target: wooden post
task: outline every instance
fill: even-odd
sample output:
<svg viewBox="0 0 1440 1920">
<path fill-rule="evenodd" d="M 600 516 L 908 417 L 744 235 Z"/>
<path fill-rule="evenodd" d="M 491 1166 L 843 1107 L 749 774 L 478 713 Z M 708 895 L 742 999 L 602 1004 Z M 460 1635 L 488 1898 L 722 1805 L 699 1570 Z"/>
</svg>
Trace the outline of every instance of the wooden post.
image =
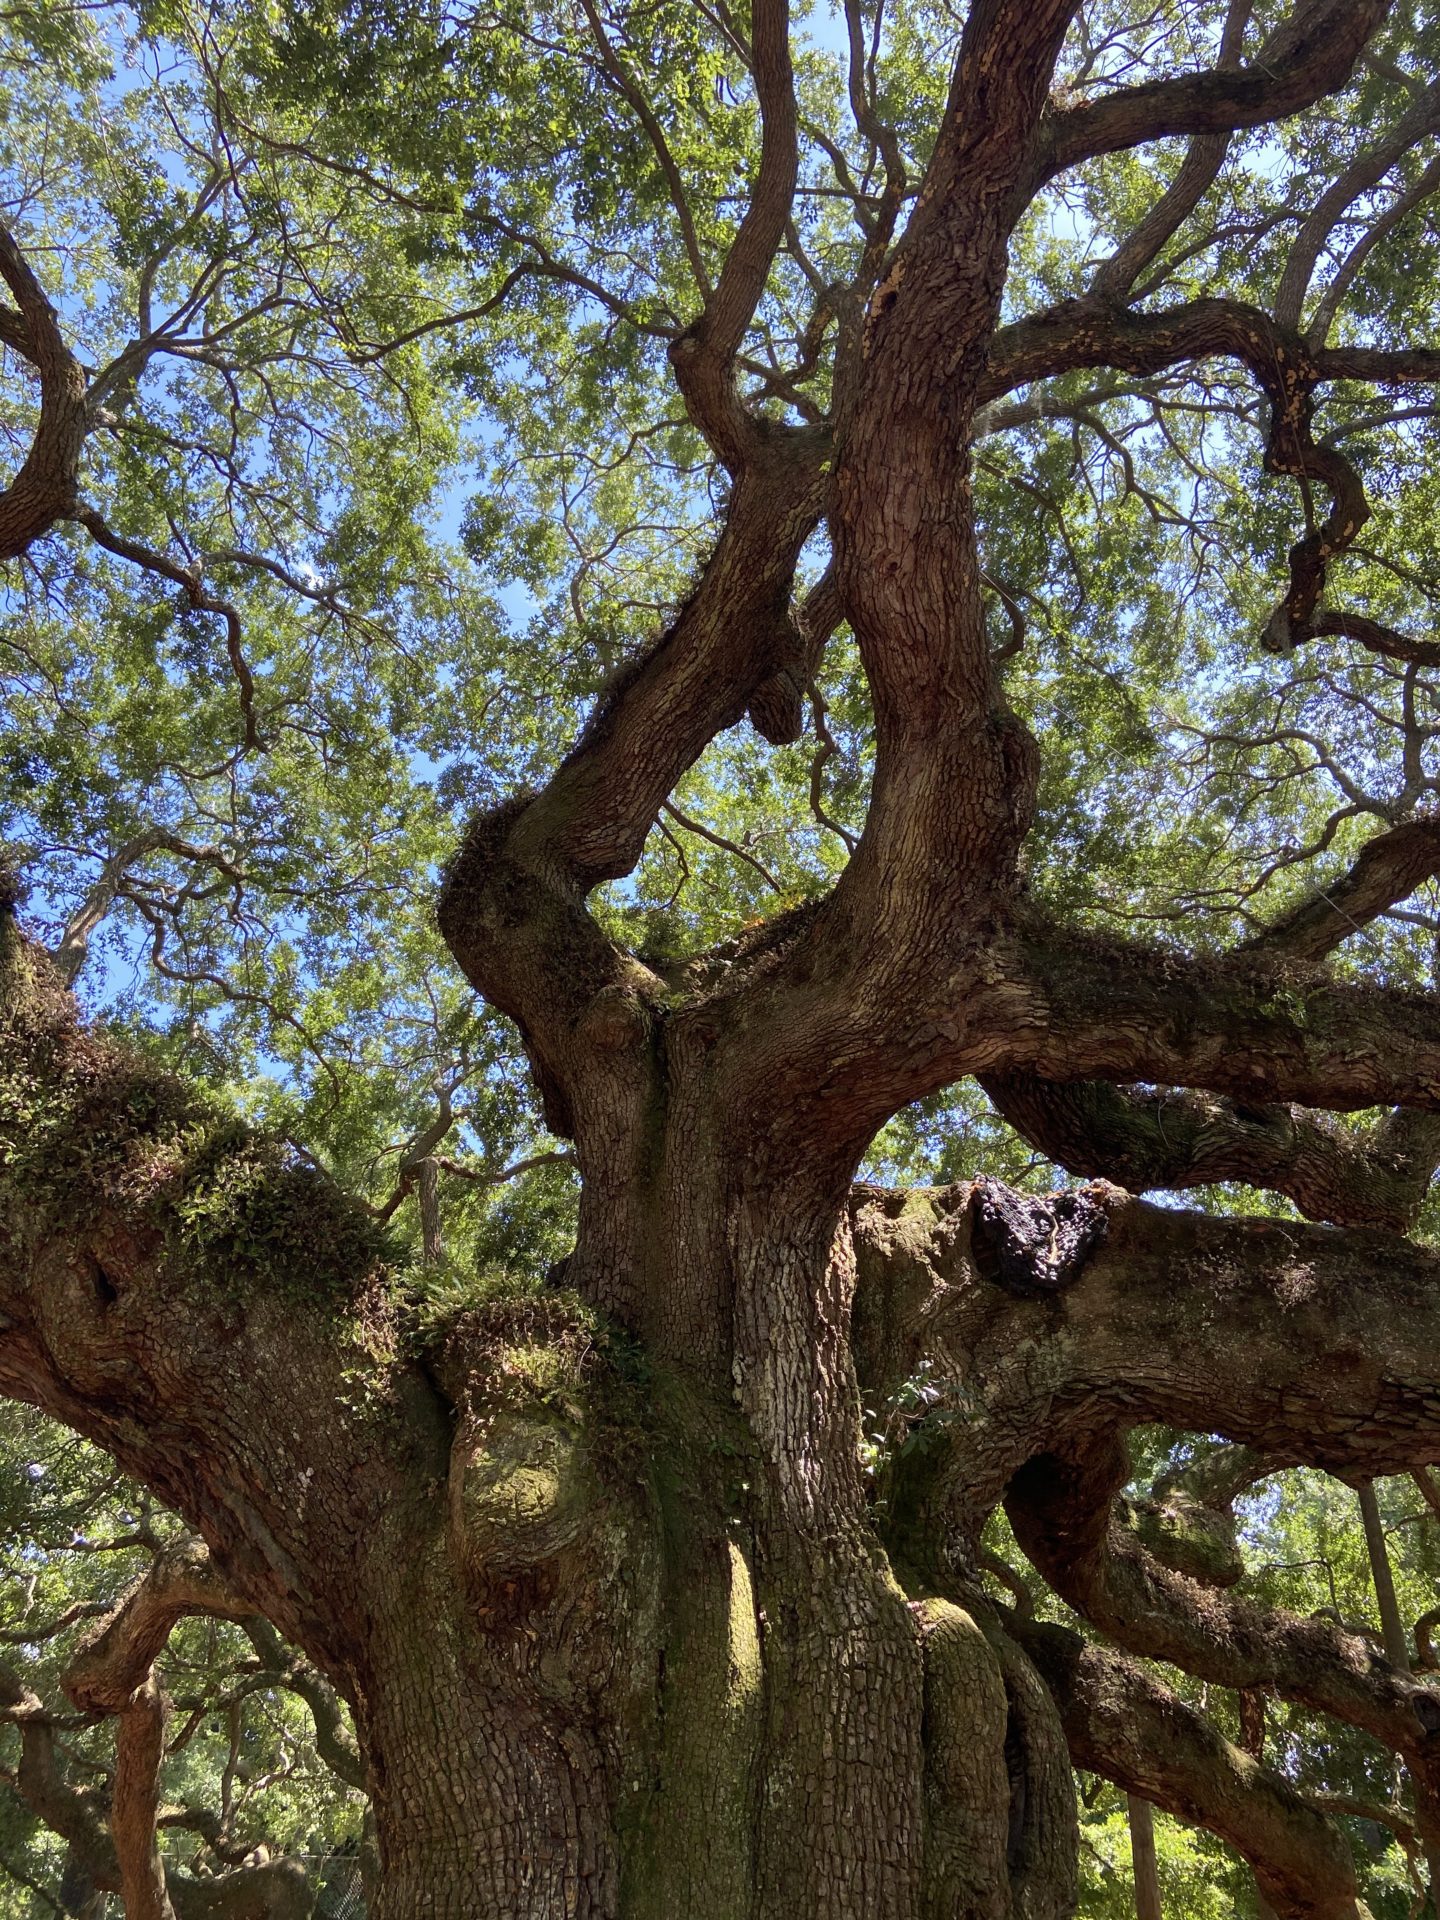
<svg viewBox="0 0 1440 1920">
<path fill-rule="evenodd" d="M 1135 1887 L 1136 1920 L 1163 1920 L 1159 1882 L 1152 1807 L 1148 1800 L 1129 1794 L 1127 1804 Z"/>
</svg>

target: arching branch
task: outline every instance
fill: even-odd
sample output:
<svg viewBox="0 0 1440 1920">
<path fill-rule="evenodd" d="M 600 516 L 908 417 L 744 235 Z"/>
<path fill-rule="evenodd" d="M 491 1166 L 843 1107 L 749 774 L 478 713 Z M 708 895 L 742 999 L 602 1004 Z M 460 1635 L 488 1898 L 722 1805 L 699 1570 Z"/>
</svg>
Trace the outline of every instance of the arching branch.
<svg viewBox="0 0 1440 1920">
<path fill-rule="evenodd" d="M 1068 303 L 999 331 L 992 343 L 983 394 L 988 401 L 1021 381 L 1076 367 L 1104 365 L 1136 374 L 1155 373 L 1188 359 L 1220 354 L 1245 363 L 1268 400 L 1270 415 L 1264 468 L 1323 486 L 1331 496 L 1330 514 L 1291 548 L 1289 590 L 1268 620 L 1261 643 L 1282 652 L 1307 637 L 1332 558 L 1352 542 L 1371 512 L 1357 471 L 1336 447 L 1315 442 L 1311 427 L 1316 387 L 1333 376 L 1327 352 L 1313 352 L 1298 335 L 1259 310 L 1236 302 L 1204 299 L 1152 316 L 1088 301 Z"/>
<path fill-rule="evenodd" d="M 1212 1567 L 1172 1552 L 1166 1535 L 1121 1497 L 1131 1469 L 1119 1437 L 1128 1426 L 1153 1422 L 1226 1436 L 1256 1450 L 1268 1465 L 1309 1461 L 1352 1478 L 1426 1463 L 1440 1455 L 1440 1262 L 1392 1235 L 1341 1232 L 1272 1221 L 1226 1220 L 1147 1207 L 1099 1188 L 1086 1197 L 1106 1214 L 1109 1229 L 1057 1293 L 997 1286 L 977 1237 L 973 1186 L 900 1198 L 860 1192 L 853 1215 L 860 1274 L 855 1345 L 867 1391 L 880 1396 L 927 1365 L 935 1390 L 914 1440 L 895 1455 L 887 1486 L 892 1529 L 915 1563 L 968 1566 L 989 1499 L 1003 1488 L 1017 1538 L 1045 1580 L 1118 1645 L 1233 1688 L 1263 1687 L 1348 1721 L 1399 1753 L 1429 1792 L 1440 1777 L 1440 1698 L 1388 1664 L 1372 1642 L 1324 1621 L 1270 1612 L 1215 1587 Z M 1013 1197 L 1038 1217 L 1052 1203 Z"/>
<path fill-rule="evenodd" d="M 348 1786 L 362 1791 L 366 1785 L 364 1765 L 342 1704 L 332 1688 L 303 1658 L 286 1646 L 272 1624 L 262 1616 L 253 1614 L 241 1622 L 242 1628 L 270 1672 L 276 1674 L 277 1682 L 305 1702 L 310 1711 L 315 1731 L 316 1751 L 333 1773 Z"/>
<path fill-rule="evenodd" d="M 30 450 L 17 475 L 0 494 L 0 561 L 17 557 L 69 512 L 75 499 L 80 452 L 89 426 L 84 373 L 64 341 L 56 313 L 13 235 L 0 223 L 0 274 L 17 304 L 17 312 L 7 320 L 5 343 L 19 349 L 37 374 L 40 388 L 39 418 Z"/>
<path fill-rule="evenodd" d="M 1389 10 L 1390 0 L 1302 0 L 1259 48 L 1252 62 L 1235 70 L 1220 68 L 1109 93 L 1089 103 L 1054 114 L 1048 126 L 1039 171 L 1042 180 L 1084 160 L 1168 136 L 1223 133 L 1288 117 L 1345 85 L 1365 44 Z"/>
<path fill-rule="evenodd" d="M 1007 1627 L 1039 1670 L 1057 1703 L 1074 1763 L 1225 1839 L 1252 1865 L 1264 1893 L 1283 1920 L 1355 1920 L 1363 1913 L 1348 1845 L 1334 1825 L 1279 1774 L 1263 1766 L 1222 1737 L 1210 1722 L 1135 1662 L 1048 1621 L 1007 1621 Z"/>
<path fill-rule="evenodd" d="M 1349 1475 L 1430 1459 L 1440 1454 L 1440 1268 L 1432 1255 L 1393 1237 L 1173 1213 L 1095 1191 L 1088 1198 L 1108 1215 L 1108 1231 L 1057 1293 L 1004 1286 L 1005 1306 L 976 1233 L 975 1189 L 966 1186 L 921 1197 L 859 1193 L 854 1218 L 860 1272 L 855 1351 L 871 1395 L 928 1367 L 933 1403 L 887 1470 L 886 1494 L 893 1539 L 912 1563 L 950 1566 L 966 1578 L 989 1499 L 1003 1488 L 1015 1535 L 1045 1580 L 1089 1621 L 1119 1645 L 1231 1688 L 1263 1687 L 1350 1722 L 1401 1754 L 1428 1793 L 1440 1775 L 1440 1697 L 1388 1665 L 1372 1642 L 1324 1621 L 1269 1612 L 1216 1587 L 1216 1555 L 1196 1556 L 1193 1543 L 1121 1497 L 1131 1468 L 1118 1436 L 1131 1424 L 1154 1422 L 1227 1435 L 1255 1449 L 1266 1467 L 1307 1460 Z M 1175 1804 L 1133 1770 L 1124 1782 L 1162 1804 Z M 1050 1203 L 1014 1199 L 1039 1217 Z"/>
<path fill-rule="evenodd" d="M 190 1614 L 241 1622 L 255 1611 L 230 1592 L 214 1568 L 204 1542 L 183 1539 L 162 1549 L 139 1581 L 123 1597 L 104 1624 L 86 1637 L 65 1668 L 65 1691 L 81 1710 L 112 1714 L 123 1713 L 132 1697 L 146 1686 L 147 1678 L 177 1622 Z"/>
<path fill-rule="evenodd" d="M 1112 1504 L 1128 1473 L 1128 1458 L 1112 1437 L 1096 1435 L 1030 1461 L 1011 1484 L 1005 1504 L 1024 1550 L 1051 1585 L 1092 1624 L 1129 1651 L 1172 1662 L 1202 1678 L 1239 1688 L 1261 1686 L 1357 1726 L 1403 1756 L 1417 1780 L 1432 1796 L 1440 1775 L 1440 1697 L 1390 1666 L 1368 1641 L 1325 1622 L 1261 1608 L 1234 1595 L 1201 1590 L 1148 1555 Z"/>
</svg>

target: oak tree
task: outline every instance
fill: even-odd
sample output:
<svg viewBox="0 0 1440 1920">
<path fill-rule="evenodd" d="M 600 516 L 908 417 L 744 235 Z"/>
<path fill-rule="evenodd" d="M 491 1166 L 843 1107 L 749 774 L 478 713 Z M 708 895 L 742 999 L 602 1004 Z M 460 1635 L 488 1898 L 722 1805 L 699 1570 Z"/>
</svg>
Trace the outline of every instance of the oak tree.
<svg viewBox="0 0 1440 1920">
<path fill-rule="evenodd" d="M 1436 28 L 1409 0 L 992 0 L 792 16 L 785 0 L 298 2 L 246 9 L 157 0 L 138 9 L 12 9 L 0 271 L 14 475 L 0 499 L 7 691 L 0 1147 L 0 1388 L 84 1433 L 192 1527 L 170 1600 L 121 1608 L 71 1696 L 119 1721 L 109 1873 L 133 1914 L 183 1911 L 155 1842 L 159 1647 L 185 1612 L 270 1621 L 352 1711 L 380 1850 L 375 1915 L 1038 1920 L 1074 1907 L 1077 1765 L 1230 1841 L 1277 1915 L 1355 1920 L 1357 1871 L 1335 1820 L 1244 1732 L 1267 1697 L 1333 1717 L 1404 1762 L 1417 1850 L 1440 1847 L 1440 1699 L 1343 1620 L 1263 1606 L 1236 1585 L 1233 1501 L 1282 1466 L 1367 1482 L 1440 1459 L 1440 1267 L 1423 1230 L 1440 1144 L 1440 1034 L 1427 889 L 1440 870 L 1433 579 Z M 1153 1424 L 1214 1439 L 1136 1494 L 1126 1434 Z M 1249 1701 L 1235 1741 L 1153 1662 Z M 994 1550 L 1002 1509 L 1015 1546 L 1082 1632 Z"/>
</svg>

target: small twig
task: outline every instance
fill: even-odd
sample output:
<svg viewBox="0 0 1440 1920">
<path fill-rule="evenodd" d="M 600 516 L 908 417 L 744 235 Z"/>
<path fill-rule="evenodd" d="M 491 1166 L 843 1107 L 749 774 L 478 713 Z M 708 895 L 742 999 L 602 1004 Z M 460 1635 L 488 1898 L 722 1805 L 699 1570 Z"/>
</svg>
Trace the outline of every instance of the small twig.
<svg viewBox="0 0 1440 1920">
<path fill-rule="evenodd" d="M 761 861 L 743 847 L 687 815 L 670 801 L 665 801 L 662 808 L 679 826 L 724 851 L 731 853 L 754 869 L 774 892 L 783 896 L 785 890 L 779 881 Z"/>
</svg>

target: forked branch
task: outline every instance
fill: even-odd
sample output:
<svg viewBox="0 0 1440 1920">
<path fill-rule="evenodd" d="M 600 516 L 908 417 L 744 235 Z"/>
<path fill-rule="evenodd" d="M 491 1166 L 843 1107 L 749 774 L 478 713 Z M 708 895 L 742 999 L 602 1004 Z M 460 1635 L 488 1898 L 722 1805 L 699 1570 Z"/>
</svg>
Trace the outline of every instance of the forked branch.
<svg viewBox="0 0 1440 1920">
<path fill-rule="evenodd" d="M 1345 85 L 1363 48 L 1389 10 L 1391 0 L 1301 0 L 1245 65 L 1235 69 L 1222 67 L 1105 94 L 1094 101 L 1054 114 L 1048 125 L 1037 173 L 1042 181 L 1084 160 L 1170 136 L 1215 134 L 1262 125 L 1296 113 Z"/>
</svg>

